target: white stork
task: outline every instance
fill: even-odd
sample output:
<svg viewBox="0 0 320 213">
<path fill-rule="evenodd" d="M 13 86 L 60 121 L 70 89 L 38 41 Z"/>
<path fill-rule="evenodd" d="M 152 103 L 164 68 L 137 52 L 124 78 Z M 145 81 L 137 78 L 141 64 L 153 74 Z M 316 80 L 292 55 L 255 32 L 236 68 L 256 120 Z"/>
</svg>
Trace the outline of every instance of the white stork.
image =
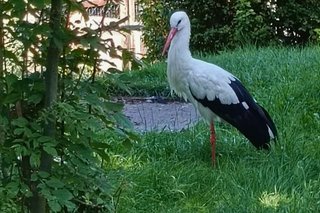
<svg viewBox="0 0 320 213">
<path fill-rule="evenodd" d="M 189 100 L 210 125 L 210 140 L 212 147 L 212 163 L 215 164 L 215 139 L 214 121 L 218 116 L 236 128 L 258 149 L 269 149 L 269 142 L 277 137 L 277 131 L 274 123 L 266 110 L 257 103 L 242 84 L 235 76 L 218 66 L 199 60 L 193 58 L 189 49 L 189 43 L 191 32 L 190 22 L 186 12 L 179 11 L 172 14 L 170 20 L 171 30 L 167 38 L 162 54 L 164 55 L 169 47 L 167 63 L 167 75 L 171 90 L 184 99 Z"/>
</svg>

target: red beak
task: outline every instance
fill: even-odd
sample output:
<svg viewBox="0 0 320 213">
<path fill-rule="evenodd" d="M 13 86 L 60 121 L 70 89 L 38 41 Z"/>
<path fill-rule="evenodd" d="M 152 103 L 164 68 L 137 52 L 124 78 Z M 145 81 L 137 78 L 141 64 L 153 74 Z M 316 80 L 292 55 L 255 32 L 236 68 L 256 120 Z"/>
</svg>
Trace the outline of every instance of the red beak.
<svg viewBox="0 0 320 213">
<path fill-rule="evenodd" d="M 166 52 L 169 47 L 172 40 L 177 32 L 178 29 L 174 27 L 172 28 L 171 28 L 170 32 L 166 40 L 162 53 L 162 55 L 165 55 Z"/>
</svg>

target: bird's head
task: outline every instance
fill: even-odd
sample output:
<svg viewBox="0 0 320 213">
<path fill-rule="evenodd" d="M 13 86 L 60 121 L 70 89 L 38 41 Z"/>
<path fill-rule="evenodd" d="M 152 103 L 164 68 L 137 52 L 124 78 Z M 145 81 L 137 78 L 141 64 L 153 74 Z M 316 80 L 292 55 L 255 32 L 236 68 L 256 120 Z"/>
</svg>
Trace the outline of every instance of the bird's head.
<svg viewBox="0 0 320 213">
<path fill-rule="evenodd" d="M 177 11 L 171 15 L 170 22 L 171 29 L 167 38 L 166 41 L 165 45 L 162 52 L 162 54 L 163 56 L 169 47 L 173 38 L 174 38 L 176 34 L 184 29 L 189 27 L 190 29 L 190 22 L 188 17 L 186 13 L 182 11 Z"/>
</svg>

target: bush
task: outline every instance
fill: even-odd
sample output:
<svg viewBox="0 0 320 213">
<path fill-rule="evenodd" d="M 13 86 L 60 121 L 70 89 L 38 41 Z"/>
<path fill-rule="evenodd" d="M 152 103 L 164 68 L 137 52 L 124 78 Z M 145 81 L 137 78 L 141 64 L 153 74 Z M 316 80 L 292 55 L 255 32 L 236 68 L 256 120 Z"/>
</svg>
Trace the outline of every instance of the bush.
<svg viewBox="0 0 320 213">
<path fill-rule="evenodd" d="M 139 0 L 139 1 L 143 8 L 141 15 L 144 26 L 144 31 L 143 38 L 145 43 L 148 48 L 148 56 L 152 59 L 159 58 L 164 41 L 169 29 L 169 18 L 172 13 L 177 10 L 182 10 L 188 13 L 192 27 L 191 47 L 195 50 L 214 52 L 220 50 L 224 47 L 229 47 L 233 45 L 232 38 L 232 18 L 234 13 L 233 8 L 233 1 L 228 2 L 223 0 L 214 1 L 207 1 L 203 0 L 197 1 L 179 0 L 181 1 L 167 0 Z"/>
<path fill-rule="evenodd" d="M 160 57 L 162 45 L 163 45 L 166 34 L 166 30 L 168 27 L 168 19 L 167 19 L 169 12 L 164 6 L 165 4 L 164 0 L 140 0 L 140 4 L 142 5 L 143 9 L 141 13 L 141 18 L 143 22 L 144 27 L 143 34 L 143 41 L 148 49 L 148 53 L 149 59 L 153 60 Z M 167 12 L 167 15 L 164 13 Z"/>
<path fill-rule="evenodd" d="M 317 35 L 315 29 L 320 28 L 320 1 L 316 0 L 278 0 L 273 4 L 276 4 L 277 8 L 272 18 L 272 24 L 274 27 L 274 35 L 285 44 L 293 45 L 291 44 L 305 44 L 308 42 L 317 42 Z"/>
<path fill-rule="evenodd" d="M 272 32 L 272 28 L 270 24 L 270 15 L 271 11 L 265 1 L 261 1 L 257 0 L 256 1 L 248 0 L 238 0 L 235 5 L 235 9 L 236 13 L 233 20 L 233 33 L 234 37 L 233 38 L 236 45 L 249 44 L 253 44 L 257 46 L 265 45 L 265 44 L 274 40 L 274 36 Z"/>
<path fill-rule="evenodd" d="M 177 1 L 171 0 L 138 0 L 143 8 L 141 16 L 144 26 L 143 40 L 148 48 L 148 56 L 151 60 L 159 58 L 169 26 L 169 18 L 172 13 L 177 10 L 183 10 L 188 13 L 192 27 L 192 35 L 190 43 L 191 49 L 195 51 L 216 52 L 226 49 L 249 44 L 253 44 L 259 46 L 267 45 L 271 43 L 296 44 L 303 44 L 311 41 L 317 41 L 317 33 L 316 29 L 320 28 L 320 2 L 315 0 L 309 0 L 305 1 L 293 0 L 286 1 L 280 0 L 233 0 L 227 1 L 223 0 L 209 1 L 202 0 L 198 1 L 182 0 Z"/>
<path fill-rule="evenodd" d="M 114 180 L 105 169 L 109 164 L 112 155 L 126 152 L 131 141 L 138 140 L 137 136 L 129 129 L 130 124 L 122 112 L 123 105 L 109 101 L 109 97 L 106 93 L 106 86 L 97 81 L 97 73 L 102 72 L 100 68 L 99 50 L 103 50 L 118 58 L 114 45 L 107 45 L 113 43 L 112 39 L 103 39 L 101 35 L 105 30 L 109 32 L 123 32 L 119 25 L 127 19 L 106 25 L 102 23 L 96 31 L 84 27 L 74 30 L 69 27 L 68 17 L 72 13 L 77 12 L 87 16 L 85 9 L 78 1 L 57 1 L 50 3 L 46 1 L 0 1 L 0 7 L 7 16 L 0 16 L 0 21 L 4 26 L 0 31 L 0 45 L 4 54 L 0 54 L 0 200 L 0 212 L 116 212 L 117 199 L 121 184 L 119 180 Z M 33 24 L 25 20 L 26 14 L 32 14 L 36 20 Z"/>
</svg>

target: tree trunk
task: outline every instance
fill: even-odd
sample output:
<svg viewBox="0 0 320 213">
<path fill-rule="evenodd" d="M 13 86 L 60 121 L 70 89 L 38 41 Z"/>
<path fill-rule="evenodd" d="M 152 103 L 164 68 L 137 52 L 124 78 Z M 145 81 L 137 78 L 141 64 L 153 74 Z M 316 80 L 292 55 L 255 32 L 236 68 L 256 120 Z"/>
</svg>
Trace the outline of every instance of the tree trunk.
<svg viewBox="0 0 320 213">
<path fill-rule="evenodd" d="M 2 6 L 1 4 L 3 3 L 0 3 L 0 78 L 4 76 L 4 62 L 5 64 L 4 57 L 4 35 L 3 26 L 4 28 L 3 23 L 3 13 Z"/>
<path fill-rule="evenodd" d="M 58 81 L 58 65 L 61 52 L 61 47 L 57 46 L 57 42 L 61 36 L 59 36 L 59 32 L 61 35 L 61 28 L 62 4 L 62 0 L 51 0 L 50 23 L 51 34 L 50 39 L 50 43 L 48 48 L 47 61 L 45 76 L 45 108 L 49 108 L 53 106 L 57 99 Z M 30 209 L 32 213 L 41 213 L 50 212 L 47 208 L 47 203 L 45 197 L 39 194 L 38 190 L 33 191 L 33 196 L 31 200 L 31 205 Z M 52 156 L 42 150 L 40 162 L 40 171 L 46 172 L 50 174 L 53 160 Z M 51 119 L 48 123 L 44 125 L 44 135 L 55 138 L 56 130 L 56 125 L 55 118 Z"/>
<path fill-rule="evenodd" d="M 4 28 L 3 21 L 3 8 L 2 10 L 3 4 L 4 3 L 0 2 L 0 77 L 1 79 L 4 75 L 4 62 L 5 64 L 4 57 L 4 35 L 3 26 Z M 2 154 L 1 156 L 1 160 L 0 165 L 2 165 L 1 169 L 2 175 L 3 176 L 0 176 L 2 179 L 1 183 L 3 183 L 7 181 L 8 174 L 4 165 L 5 164 L 5 160 Z M 5 142 L 5 128 L 1 123 L 0 125 L 0 146 L 3 146 Z M 0 111 L 2 110 L 2 106 L 0 106 Z"/>
</svg>

